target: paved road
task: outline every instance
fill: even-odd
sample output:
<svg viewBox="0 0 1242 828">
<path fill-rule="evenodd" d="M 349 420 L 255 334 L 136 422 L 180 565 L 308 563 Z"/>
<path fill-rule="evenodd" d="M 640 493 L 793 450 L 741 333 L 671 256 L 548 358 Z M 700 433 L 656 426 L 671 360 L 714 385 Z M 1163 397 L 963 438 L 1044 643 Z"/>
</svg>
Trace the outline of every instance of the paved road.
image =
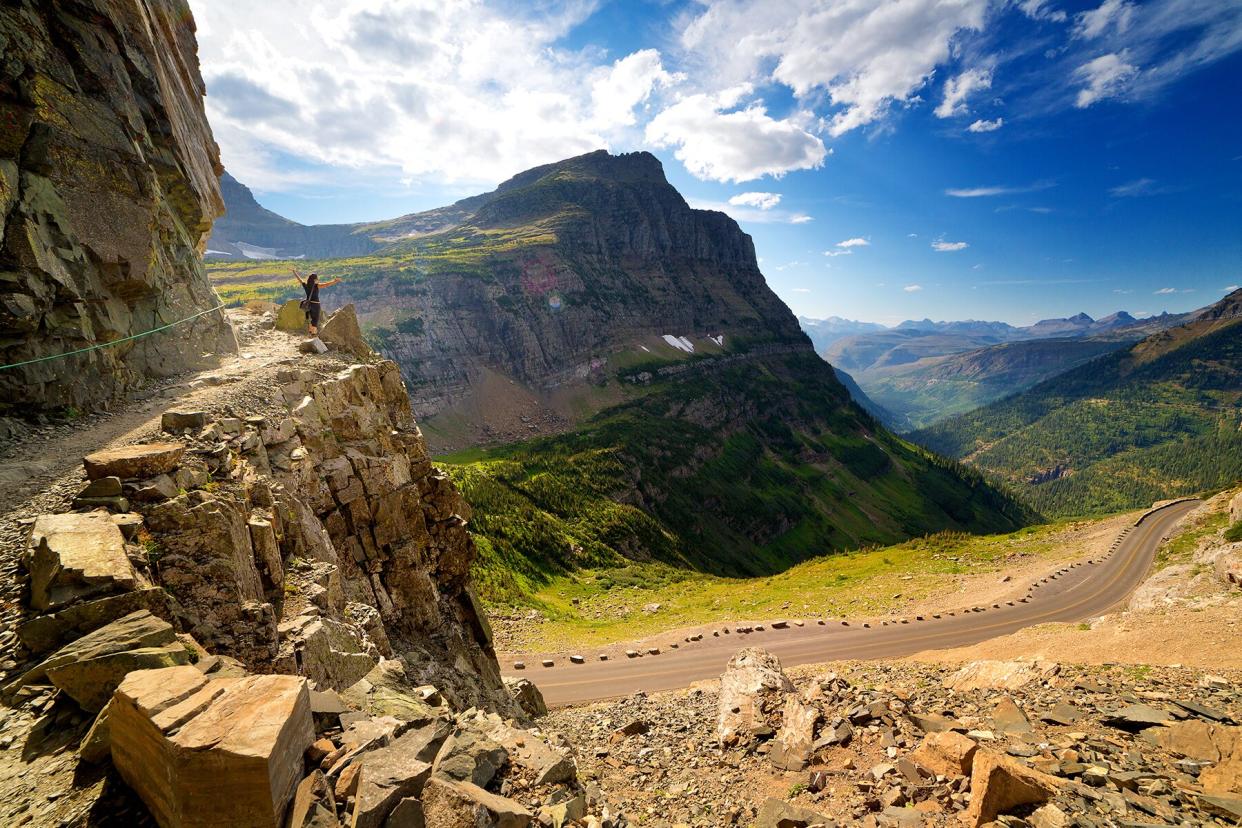
<svg viewBox="0 0 1242 828">
<path fill-rule="evenodd" d="M 1046 622 L 1071 622 L 1100 615 L 1122 602 L 1147 574 L 1161 541 L 1168 535 L 1176 521 L 1198 505 L 1197 501 L 1181 501 L 1147 514 L 1138 525 L 1124 531 L 1107 557 L 1069 566 L 1032 585 L 1026 598 L 997 606 L 973 607 L 924 618 L 910 617 L 896 621 L 876 621 L 865 627 L 862 622 L 805 622 L 807 626 L 774 629 L 767 623 L 764 630 L 741 634 L 731 625 L 729 634 L 709 635 L 697 642 L 680 643 L 678 649 L 661 648 L 661 654 L 601 661 L 586 653 L 587 663 L 575 664 L 560 656 L 553 667 L 543 667 L 539 660 L 529 660 L 524 670 L 513 670 L 511 662 L 503 665 L 506 675 L 526 676 L 537 682 L 549 705 L 558 706 L 626 695 L 637 692 L 673 689 L 721 675 L 732 653 L 745 646 L 760 646 L 776 654 L 785 666 L 840 660 L 901 657 L 925 650 L 965 646 Z"/>
</svg>

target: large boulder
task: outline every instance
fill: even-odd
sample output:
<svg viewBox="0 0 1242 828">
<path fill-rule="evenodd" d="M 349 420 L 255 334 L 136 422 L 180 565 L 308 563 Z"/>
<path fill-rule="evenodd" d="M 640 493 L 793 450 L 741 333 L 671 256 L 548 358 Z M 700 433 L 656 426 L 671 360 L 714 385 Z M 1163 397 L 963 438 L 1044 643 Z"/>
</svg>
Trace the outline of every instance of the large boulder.
<svg viewBox="0 0 1242 828">
<path fill-rule="evenodd" d="M 792 804 L 782 799 L 771 797 L 766 799 L 760 808 L 754 823 L 755 828 L 811 828 L 811 826 L 825 826 L 834 824 L 829 818 L 818 812 Z"/>
<path fill-rule="evenodd" d="M 910 756 L 912 761 L 936 774 L 951 778 L 970 774 L 977 745 L 973 740 L 959 733 L 951 731 L 928 733 L 922 744 Z"/>
<path fill-rule="evenodd" d="M 253 676 L 237 679 L 210 679 L 191 666 L 132 673 L 119 687 L 109 713 L 113 763 L 123 779 L 138 794 L 162 828 L 234 827 L 279 828 L 303 773 L 303 753 L 314 740 L 307 683 L 302 677 L 278 675 Z"/>
<path fill-rule="evenodd" d="M 435 757 L 435 737 L 440 731 L 432 725 L 404 735 L 385 747 L 364 753 L 358 760 L 361 764 L 361 773 L 355 798 L 354 828 L 381 828 L 395 807 L 405 798 L 420 798 L 432 771 L 431 760 Z"/>
<path fill-rule="evenodd" d="M 300 616 L 279 624 L 278 630 L 281 640 L 281 652 L 277 666 L 279 671 L 302 674 L 320 686 L 338 690 L 352 686 L 369 674 L 377 666 L 377 659 L 368 653 L 358 635 L 348 626 L 332 619 L 315 616 Z"/>
<path fill-rule="evenodd" d="M 11 692 L 21 686 L 45 678 L 72 698 L 87 711 L 97 712 L 107 703 L 113 692 L 126 676 L 133 671 L 188 664 L 191 654 L 178 639 L 171 625 L 143 609 L 119 619 L 58 650 L 7 688 Z"/>
<path fill-rule="evenodd" d="M 356 709 L 375 717 L 387 716 L 403 722 L 425 723 L 439 717 L 439 711 L 427 702 L 411 685 L 407 679 L 401 662 L 397 660 L 386 660 L 381 662 L 363 678 L 340 693 L 342 700 Z"/>
<path fill-rule="evenodd" d="M 100 451 L 86 456 L 83 461 L 87 477 L 92 480 L 108 477 L 116 477 L 122 479 L 146 479 L 173 471 L 178 467 L 185 449 L 181 443 L 164 442 L 158 443 L 134 445 Z"/>
<path fill-rule="evenodd" d="M 334 350 L 345 351 L 359 357 L 375 357 L 374 351 L 364 341 L 357 317 L 354 305 L 347 304 L 331 314 L 319 330 L 319 338 Z"/>
<path fill-rule="evenodd" d="M 793 685 L 785 675 L 777 657 L 759 648 L 747 648 L 736 653 L 729 661 L 726 672 L 722 675 L 718 709 L 717 735 L 721 745 L 730 746 L 750 741 L 758 730 L 778 721 L 784 706 L 784 694 L 794 691 Z"/>
<path fill-rule="evenodd" d="M 308 323 L 304 310 L 300 306 L 299 300 L 287 300 L 280 308 L 275 321 L 275 326 L 277 330 L 293 333 L 301 333 L 306 331 Z"/>
<path fill-rule="evenodd" d="M 964 822 L 973 828 L 992 822 L 999 816 L 1008 813 L 1017 807 L 1042 804 L 1054 796 L 1063 782 L 1056 778 L 1032 769 L 1012 758 L 986 750 L 978 750 L 973 760 L 971 780 L 971 799 L 969 809 L 961 816 Z"/>
<path fill-rule="evenodd" d="M 511 696 L 525 714 L 532 718 L 536 718 L 546 715 L 548 711 L 543 695 L 536 685 L 528 679 L 520 678 L 504 677 L 504 683 Z"/>
<path fill-rule="evenodd" d="M 1031 661 L 1006 661 L 985 660 L 968 663 L 945 680 L 945 684 L 948 688 L 959 692 L 994 689 L 999 690 L 1017 690 L 1035 681 L 1043 681 L 1056 675 L 1059 671 L 1059 667 L 1056 663 L 1039 660 Z"/>
<path fill-rule="evenodd" d="M 30 577 L 30 606 L 40 611 L 56 610 L 86 598 L 135 589 L 137 575 L 126 554 L 124 536 L 108 513 L 100 511 L 82 514 L 72 513 L 39 516 L 35 522 L 24 562 Z"/>
<path fill-rule="evenodd" d="M 517 802 L 491 793 L 475 785 L 465 782 L 458 782 L 433 777 L 424 789 L 423 806 L 426 828 L 525 828 L 531 823 L 532 814 Z"/>
<path fill-rule="evenodd" d="M 770 753 L 770 759 L 776 767 L 789 771 L 800 771 L 806 767 L 812 755 L 814 739 L 814 728 L 820 717 L 818 707 L 802 703 L 795 694 L 789 694 L 786 699 L 781 728 L 776 737 Z"/>
</svg>

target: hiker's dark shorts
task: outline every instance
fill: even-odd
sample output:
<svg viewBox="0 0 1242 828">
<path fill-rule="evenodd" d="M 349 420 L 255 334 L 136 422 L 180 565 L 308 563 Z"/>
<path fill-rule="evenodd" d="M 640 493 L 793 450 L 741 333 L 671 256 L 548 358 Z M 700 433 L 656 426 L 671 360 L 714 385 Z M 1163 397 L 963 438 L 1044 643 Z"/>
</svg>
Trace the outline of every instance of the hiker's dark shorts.
<svg viewBox="0 0 1242 828">
<path fill-rule="evenodd" d="M 310 324 L 311 325 L 317 328 L 319 327 L 321 307 L 317 302 L 313 304 L 308 304 L 305 310 L 305 314 Z"/>
</svg>

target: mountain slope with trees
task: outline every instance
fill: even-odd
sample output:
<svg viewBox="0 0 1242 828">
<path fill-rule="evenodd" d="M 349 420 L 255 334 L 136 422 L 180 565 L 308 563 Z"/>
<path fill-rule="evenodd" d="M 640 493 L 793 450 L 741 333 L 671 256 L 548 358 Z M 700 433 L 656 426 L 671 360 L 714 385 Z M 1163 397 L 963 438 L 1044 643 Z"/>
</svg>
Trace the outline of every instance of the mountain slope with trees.
<svg viewBox="0 0 1242 828">
<path fill-rule="evenodd" d="M 1048 515 L 1088 514 L 1129 508 L 1159 499 L 1216 488 L 1242 478 L 1242 293 L 1235 291 L 1184 325 L 1157 333 L 1123 350 L 1102 357 L 1038 385 L 1021 394 L 914 433 L 911 439 L 1004 479 L 1019 489 L 1036 508 Z"/>
</svg>

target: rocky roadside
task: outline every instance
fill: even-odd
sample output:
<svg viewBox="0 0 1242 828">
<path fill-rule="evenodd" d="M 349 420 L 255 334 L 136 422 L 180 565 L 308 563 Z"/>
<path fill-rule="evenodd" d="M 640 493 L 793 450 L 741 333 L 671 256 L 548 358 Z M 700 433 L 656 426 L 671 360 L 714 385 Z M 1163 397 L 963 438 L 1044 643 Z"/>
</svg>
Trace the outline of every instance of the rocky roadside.
<svg viewBox="0 0 1242 828">
<path fill-rule="evenodd" d="M 578 749 L 580 776 L 626 806 L 637 824 L 665 828 L 735 825 L 763 828 L 824 825 L 904 826 L 999 825 L 1040 828 L 1169 825 L 1229 825 L 1242 820 L 1242 693 L 1237 670 L 1220 676 L 1190 669 L 1120 666 L 1078 667 L 1047 662 L 978 662 L 962 667 L 912 663 L 842 663 L 782 672 L 775 658 L 758 649 L 738 652 L 721 680 L 685 690 L 554 711 L 543 724 L 566 734 Z"/>
</svg>

